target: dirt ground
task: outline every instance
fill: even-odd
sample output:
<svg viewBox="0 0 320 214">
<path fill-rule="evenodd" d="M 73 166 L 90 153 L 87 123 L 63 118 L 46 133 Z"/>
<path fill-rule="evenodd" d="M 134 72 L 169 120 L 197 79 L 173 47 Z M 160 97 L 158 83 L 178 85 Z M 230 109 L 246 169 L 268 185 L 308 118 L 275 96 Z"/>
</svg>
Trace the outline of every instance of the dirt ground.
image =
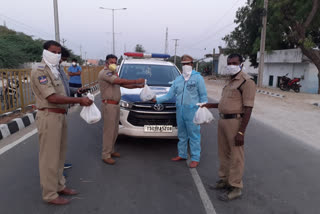
<svg viewBox="0 0 320 214">
<path fill-rule="evenodd" d="M 320 149 L 320 108 L 312 104 L 315 103 L 320 103 L 320 95 L 316 94 L 310 94 L 290 92 L 284 92 L 279 89 L 267 88 L 260 88 L 264 90 L 277 93 L 284 95 L 284 98 L 274 97 L 264 94 L 256 93 L 255 104 L 252 117 L 289 135 L 300 140 L 305 143 Z M 205 78 L 208 96 L 216 100 L 220 100 L 222 89 L 225 83 L 225 80 L 216 80 L 208 78 Z"/>
</svg>

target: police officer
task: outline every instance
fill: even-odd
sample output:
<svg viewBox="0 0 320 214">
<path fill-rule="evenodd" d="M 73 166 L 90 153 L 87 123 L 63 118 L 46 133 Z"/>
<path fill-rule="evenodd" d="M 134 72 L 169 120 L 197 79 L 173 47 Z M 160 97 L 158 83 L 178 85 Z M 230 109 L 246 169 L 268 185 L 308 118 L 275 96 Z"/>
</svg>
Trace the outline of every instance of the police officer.
<svg viewBox="0 0 320 214">
<path fill-rule="evenodd" d="M 104 120 L 103 137 L 102 160 L 106 163 L 111 165 L 115 164 L 115 160 L 111 157 L 120 157 L 120 153 L 114 151 L 114 147 L 118 134 L 120 111 L 119 100 L 120 102 L 121 96 L 120 87 L 129 88 L 144 88 L 145 79 L 130 80 L 124 79 L 119 78 L 118 74 L 116 70 L 117 57 L 111 54 L 106 56 L 106 65 L 104 69 L 99 72 L 98 79 L 99 84 L 101 93 L 103 118 Z"/>
<path fill-rule="evenodd" d="M 246 128 L 251 116 L 256 90 L 255 84 L 251 77 L 242 71 L 243 69 L 243 59 L 241 55 L 237 54 L 230 54 L 227 59 L 227 66 L 224 74 L 231 77 L 227 85 L 223 88 L 222 95 L 219 103 L 208 103 L 203 105 L 202 107 L 213 108 L 219 108 L 220 118 L 218 125 L 218 154 L 220 163 L 219 172 L 220 181 L 219 179 L 214 188 L 227 191 L 220 195 L 219 199 L 226 201 L 240 197 L 242 193 L 243 183 L 242 179 L 244 168 L 244 137 L 246 130 Z"/>
<path fill-rule="evenodd" d="M 58 195 L 74 195 L 78 193 L 74 190 L 70 189 L 65 186 L 65 179 L 63 175 L 62 176 L 66 154 L 67 134 L 66 114 L 67 112 L 68 104 L 80 103 L 83 106 L 90 106 L 93 102 L 89 99 L 84 97 L 82 98 L 77 98 L 67 97 L 63 82 L 59 72 L 59 63 L 61 56 L 61 45 L 54 41 L 48 41 L 44 43 L 43 60 L 36 70 L 32 70 L 31 75 L 31 84 L 32 90 L 35 96 L 36 104 L 38 111 L 36 118 L 36 125 L 38 129 L 39 137 L 39 160 L 40 182 L 42 189 L 42 196 L 43 200 L 51 204 L 60 205 L 66 204 L 71 201 Z"/>
</svg>

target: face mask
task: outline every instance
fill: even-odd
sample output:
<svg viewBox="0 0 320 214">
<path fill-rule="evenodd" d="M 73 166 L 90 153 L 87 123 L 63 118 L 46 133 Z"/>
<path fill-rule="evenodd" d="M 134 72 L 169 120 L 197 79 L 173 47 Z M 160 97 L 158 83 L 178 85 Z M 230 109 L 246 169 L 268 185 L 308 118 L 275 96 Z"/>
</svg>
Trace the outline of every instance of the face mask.
<svg viewBox="0 0 320 214">
<path fill-rule="evenodd" d="M 227 65 L 224 73 L 225 75 L 229 75 L 231 76 L 236 74 L 241 71 L 241 65 Z"/>
<path fill-rule="evenodd" d="M 72 65 L 75 66 L 76 66 L 76 62 L 72 62 Z"/>
<path fill-rule="evenodd" d="M 55 54 L 47 50 L 43 50 L 43 58 L 46 63 L 51 65 L 54 66 L 58 65 L 61 59 L 61 54 Z"/>
<path fill-rule="evenodd" d="M 115 64 L 110 64 L 109 67 L 108 67 L 110 71 L 115 72 L 117 69 L 117 65 Z"/>
<path fill-rule="evenodd" d="M 183 70 L 182 74 L 185 80 L 185 81 L 189 80 L 190 77 L 192 72 L 192 66 L 188 65 L 183 65 L 182 68 L 182 72 Z"/>
</svg>

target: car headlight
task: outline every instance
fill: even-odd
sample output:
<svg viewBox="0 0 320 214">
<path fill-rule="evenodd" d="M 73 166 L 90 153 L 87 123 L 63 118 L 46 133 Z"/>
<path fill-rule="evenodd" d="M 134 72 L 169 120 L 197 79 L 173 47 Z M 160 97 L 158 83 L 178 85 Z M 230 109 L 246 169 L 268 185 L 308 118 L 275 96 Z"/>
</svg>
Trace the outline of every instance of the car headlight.
<svg viewBox="0 0 320 214">
<path fill-rule="evenodd" d="M 128 109 L 132 108 L 132 104 L 126 101 L 122 100 L 120 100 L 120 107 L 126 108 L 130 108 Z"/>
</svg>

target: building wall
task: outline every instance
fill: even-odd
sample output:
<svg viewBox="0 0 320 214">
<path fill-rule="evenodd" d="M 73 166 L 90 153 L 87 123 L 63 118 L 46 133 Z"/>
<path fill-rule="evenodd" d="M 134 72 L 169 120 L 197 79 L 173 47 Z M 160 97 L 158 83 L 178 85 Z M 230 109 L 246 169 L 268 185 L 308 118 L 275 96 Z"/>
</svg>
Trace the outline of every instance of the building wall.
<svg viewBox="0 0 320 214">
<path fill-rule="evenodd" d="M 304 62 L 306 63 L 267 63 L 265 64 L 263 81 L 263 85 L 265 86 L 274 87 L 278 87 L 279 81 L 278 83 L 279 78 L 280 78 L 285 75 L 288 74 L 287 76 L 292 79 L 295 78 L 301 78 L 300 82 L 301 86 L 301 92 L 310 93 L 317 93 L 317 89 L 318 89 L 317 85 L 318 81 L 317 74 L 317 70 L 313 63 Z M 272 85 L 268 85 L 271 83 L 270 80 L 271 76 L 273 76 L 273 81 Z"/>
<path fill-rule="evenodd" d="M 301 50 L 299 49 L 286 49 L 284 50 L 276 50 L 268 52 L 265 54 L 264 61 L 266 63 L 301 63 L 303 60 L 303 55 Z M 259 60 L 260 54 L 259 52 L 256 59 Z"/>
<path fill-rule="evenodd" d="M 318 71 L 316 67 L 313 63 L 309 63 L 308 66 L 309 73 L 308 71 L 304 76 L 304 80 L 306 83 L 304 85 L 304 92 L 308 93 L 312 93 L 317 94 L 318 92 Z"/>
<path fill-rule="evenodd" d="M 288 72 L 288 77 L 292 79 L 293 78 L 301 78 L 300 82 L 301 86 L 301 92 L 310 93 L 317 93 L 318 89 L 318 78 L 317 76 L 318 72 L 316 66 L 306 57 L 302 53 L 301 49 L 289 49 L 285 50 L 275 50 L 267 53 L 264 59 L 265 65 L 263 79 L 263 85 L 265 86 L 278 87 L 278 81 L 279 77 L 286 75 Z M 273 76 L 273 82 L 270 86 L 270 76 Z M 260 54 L 257 54 L 258 60 Z"/>
</svg>

